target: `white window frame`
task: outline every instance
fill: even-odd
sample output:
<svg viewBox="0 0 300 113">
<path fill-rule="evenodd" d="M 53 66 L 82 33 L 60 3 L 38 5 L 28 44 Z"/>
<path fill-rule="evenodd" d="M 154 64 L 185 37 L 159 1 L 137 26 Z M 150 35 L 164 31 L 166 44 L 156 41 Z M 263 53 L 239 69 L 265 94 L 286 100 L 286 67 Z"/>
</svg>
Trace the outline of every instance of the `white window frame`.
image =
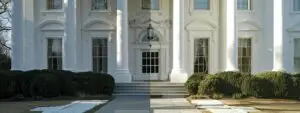
<svg viewBox="0 0 300 113">
<path fill-rule="evenodd" d="M 109 73 L 109 42 L 107 37 L 92 37 L 91 40 L 91 45 L 90 45 L 92 50 L 91 51 L 91 58 L 92 56 L 91 61 L 91 68 L 92 66 L 91 70 L 94 72 L 99 73 Z M 93 52 L 93 47 L 94 49 L 93 41 L 96 40 L 101 40 L 104 39 L 106 40 L 106 45 L 107 43 L 106 48 L 107 49 L 106 52 L 107 52 L 106 55 L 107 56 L 96 56 L 97 57 L 106 57 L 106 72 L 100 72 L 94 71 L 94 64 L 93 60 L 95 56 L 94 57 Z"/>
<path fill-rule="evenodd" d="M 250 58 L 251 61 L 250 64 L 251 62 L 250 67 L 250 72 L 248 73 L 252 73 L 253 71 L 253 58 L 254 60 L 253 55 L 253 48 L 254 50 L 253 45 L 253 38 L 251 37 L 239 37 L 238 40 L 243 39 L 250 39 L 251 43 L 251 57 L 250 55 L 251 60 Z M 239 64 L 240 64 L 238 61 L 238 70 L 239 68 Z M 239 52 L 238 54 L 238 58 L 239 58 Z M 240 59 L 236 59 L 238 60 Z M 238 46 L 239 48 L 239 45 Z"/>
<path fill-rule="evenodd" d="M 162 10 L 162 6 L 163 2 L 162 1 L 164 0 L 158 0 L 159 4 L 158 8 L 159 6 L 159 9 L 143 9 L 143 0 L 140 0 L 140 5 L 139 10 L 141 10 L 143 12 L 160 12 Z"/>
<path fill-rule="evenodd" d="M 195 68 L 195 59 L 196 55 L 195 50 L 195 41 L 198 40 L 203 40 L 201 39 L 206 40 L 207 40 L 208 55 L 207 56 L 208 59 L 207 64 L 207 72 L 205 73 L 209 73 L 210 67 L 211 69 L 210 63 L 211 65 L 210 60 L 211 60 L 210 57 L 211 52 L 210 43 L 210 38 L 208 37 L 205 37 L 201 38 L 194 38 L 193 44 L 194 42 L 193 47 L 193 72 L 196 73 L 195 70 L 194 66 Z M 200 72 L 203 73 L 205 72 Z"/>
<path fill-rule="evenodd" d="M 49 4 L 50 0 L 47 0 L 45 1 L 46 7 L 45 6 L 46 10 L 51 11 L 62 11 L 64 7 L 64 3 L 63 2 L 65 1 L 61 0 L 61 8 L 56 8 L 58 9 L 53 8 L 49 8 L 48 2 Z M 52 0 L 53 2 L 56 0 Z"/>
<path fill-rule="evenodd" d="M 297 11 L 293 9 L 295 9 L 294 4 L 294 2 L 296 1 L 292 0 L 290 2 L 291 10 L 290 8 L 291 12 L 290 10 L 291 13 L 300 14 L 300 9 Z M 300 7 L 300 6 L 299 5 L 299 7 Z"/>
<path fill-rule="evenodd" d="M 110 4 L 111 0 L 107 0 L 107 9 L 103 10 L 104 9 L 92 9 L 93 6 L 92 1 L 93 0 L 89 0 L 90 2 L 89 1 L 90 7 L 90 12 L 93 12 L 91 13 L 96 12 L 111 12 L 111 2 Z"/>
<path fill-rule="evenodd" d="M 292 55 L 293 61 L 293 68 L 296 73 L 295 62 L 295 59 L 300 59 L 300 55 L 299 57 L 296 57 L 295 53 L 296 55 L 295 50 L 295 43 L 296 45 L 295 40 L 300 40 L 300 32 L 298 35 L 299 37 L 295 37 L 297 36 L 293 37 L 293 57 Z M 298 72 L 297 73 L 299 73 L 300 71 Z"/>
<path fill-rule="evenodd" d="M 212 7 L 212 2 L 211 4 L 212 0 L 208 0 L 208 9 L 195 9 L 195 0 L 192 0 L 193 4 L 192 2 L 192 6 L 193 10 L 198 11 L 210 11 Z"/>
<path fill-rule="evenodd" d="M 60 40 L 62 45 L 60 46 L 63 47 L 63 41 L 61 37 L 47 37 L 46 40 L 46 63 L 47 69 L 50 69 L 49 64 L 48 60 L 49 62 L 49 57 L 56 58 L 54 57 L 59 57 L 57 56 L 49 56 L 48 52 L 50 51 L 48 51 L 49 45 L 49 40 Z M 61 69 L 56 69 L 59 70 L 63 70 L 63 62 L 64 58 L 63 60 L 63 55 L 61 55 Z M 63 53 L 64 52 L 60 53 L 63 54 Z M 62 49 L 64 48 L 60 48 Z M 60 50 L 62 51 L 64 50 Z"/>
<path fill-rule="evenodd" d="M 248 0 L 248 8 L 246 9 L 238 9 L 238 1 L 236 1 L 236 8 L 238 12 L 253 12 L 254 7 L 253 3 L 254 5 L 253 1 L 254 2 L 253 0 Z"/>
<path fill-rule="evenodd" d="M 189 8 L 189 14 L 192 15 L 196 15 L 194 16 L 200 15 L 197 13 L 202 13 L 206 15 L 212 15 L 214 9 L 215 10 L 216 10 L 215 5 L 212 4 L 220 1 L 216 0 L 217 1 L 213 0 L 209 0 L 209 9 L 207 10 L 195 9 L 194 6 L 194 0 L 189 0 L 189 6 L 190 10 Z"/>
</svg>

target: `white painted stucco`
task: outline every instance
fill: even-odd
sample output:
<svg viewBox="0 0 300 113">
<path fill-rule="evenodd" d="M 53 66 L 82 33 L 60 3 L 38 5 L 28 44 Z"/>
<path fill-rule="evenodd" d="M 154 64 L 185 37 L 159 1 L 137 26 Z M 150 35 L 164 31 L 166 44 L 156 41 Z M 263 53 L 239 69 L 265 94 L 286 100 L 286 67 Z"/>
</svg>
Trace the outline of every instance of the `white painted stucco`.
<svg viewBox="0 0 300 113">
<path fill-rule="evenodd" d="M 288 72 L 294 72 L 294 38 L 300 38 L 300 13 L 292 11 L 293 0 L 252 0 L 252 11 L 243 11 L 235 10 L 234 0 L 210 0 L 210 10 L 194 10 L 193 5 L 193 0 L 160 0 L 160 10 L 156 11 L 147 11 L 141 10 L 141 0 L 113 0 L 109 0 L 109 10 L 105 11 L 91 11 L 91 0 L 64 0 L 63 10 L 46 10 L 46 0 L 13 0 L 13 18 L 12 25 L 13 29 L 12 34 L 12 70 L 19 70 L 47 69 L 47 50 L 46 43 L 48 37 L 58 37 L 63 38 L 63 68 L 67 70 L 75 71 L 79 72 L 84 71 L 92 71 L 92 55 L 91 46 L 93 37 L 106 37 L 108 40 L 108 72 L 113 75 L 118 82 L 131 82 L 135 80 L 143 80 L 140 67 L 141 50 L 149 49 L 149 44 L 142 42 L 147 27 L 151 22 L 160 41 L 152 44 L 151 50 L 160 50 L 160 72 L 158 80 L 168 80 L 172 82 L 184 82 L 193 71 L 194 38 L 209 38 L 209 73 L 214 73 L 227 70 L 232 71 L 237 69 L 237 38 L 252 38 L 252 73 L 274 70 L 284 70 Z M 117 1 L 119 8 L 117 10 Z"/>
</svg>

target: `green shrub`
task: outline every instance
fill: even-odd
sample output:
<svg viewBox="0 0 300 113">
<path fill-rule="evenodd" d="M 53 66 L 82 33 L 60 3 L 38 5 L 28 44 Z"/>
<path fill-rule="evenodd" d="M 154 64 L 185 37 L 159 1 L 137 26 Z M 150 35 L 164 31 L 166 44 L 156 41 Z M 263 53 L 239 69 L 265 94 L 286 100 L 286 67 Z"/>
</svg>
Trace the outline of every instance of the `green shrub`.
<svg viewBox="0 0 300 113">
<path fill-rule="evenodd" d="M 41 73 L 41 70 L 31 70 L 33 71 L 29 71 L 23 72 L 18 74 L 16 78 L 17 80 L 17 93 L 25 97 L 31 97 L 30 90 L 30 85 L 32 81 L 35 76 Z"/>
<path fill-rule="evenodd" d="M 225 81 L 220 78 L 215 76 L 209 75 L 211 76 L 207 76 L 199 85 L 199 86 L 198 90 L 199 89 L 198 93 L 201 94 L 207 95 L 211 95 L 217 93 L 215 94 L 219 94 L 223 92 Z"/>
<path fill-rule="evenodd" d="M 287 73 L 283 72 L 278 72 L 272 71 L 274 72 L 265 72 L 257 74 L 256 76 L 267 80 L 271 82 L 273 87 L 272 88 L 273 95 L 271 96 L 278 97 L 288 97 L 292 94 L 291 89 L 288 88 L 293 88 L 293 80 L 291 75 Z M 264 87 L 266 86 L 261 86 Z"/>
<path fill-rule="evenodd" d="M 255 76 L 252 77 L 244 81 L 241 86 L 242 86 L 242 93 L 243 95 L 259 97 L 271 97 L 273 96 L 273 92 L 272 92 L 273 87 L 272 83 L 268 80 L 264 78 L 260 78 Z"/>
<path fill-rule="evenodd" d="M 113 92 L 115 85 L 114 79 L 111 75 L 107 74 L 99 73 L 86 72 L 82 73 L 78 73 L 78 74 L 75 78 L 77 85 L 76 89 L 80 92 L 89 94 L 94 95 L 98 94 L 107 95 L 111 95 Z"/>
<path fill-rule="evenodd" d="M 52 71 L 52 73 L 53 73 L 59 77 L 59 83 L 61 87 L 60 88 L 60 94 L 64 96 L 75 96 L 76 94 L 76 85 L 74 81 L 76 75 L 77 74 L 70 71 L 66 71 L 60 70 L 62 71 Z"/>
<path fill-rule="evenodd" d="M 290 92 L 289 90 L 290 94 L 290 97 L 293 98 L 299 98 L 300 96 L 300 74 L 296 74 L 292 76 L 293 82 L 293 88 L 290 88 Z"/>
<path fill-rule="evenodd" d="M 196 95 L 198 91 L 198 87 L 201 81 L 204 80 L 207 74 L 203 73 L 196 73 L 192 75 L 191 75 L 185 83 L 184 86 L 185 84 L 185 89 L 188 91 L 189 95 Z"/>
<path fill-rule="evenodd" d="M 231 95 L 235 93 L 241 93 L 241 85 L 244 81 L 245 80 L 250 77 L 252 76 L 249 74 L 244 74 L 239 72 L 235 72 L 229 71 L 227 72 L 223 72 L 217 73 L 214 75 L 224 80 L 225 81 L 224 88 L 227 90 L 222 90 L 225 92 L 221 92 L 227 95 Z"/>
<path fill-rule="evenodd" d="M 1 71 L 0 74 L 0 98 L 8 98 L 13 96 L 16 95 L 16 82 L 15 75 L 11 73 L 8 71 Z"/>
<path fill-rule="evenodd" d="M 51 73 L 44 72 L 39 74 L 34 77 L 31 84 L 30 85 L 30 95 L 33 97 L 41 96 L 42 97 L 56 97 L 60 95 L 60 87 L 59 80 L 58 76 Z"/>
</svg>

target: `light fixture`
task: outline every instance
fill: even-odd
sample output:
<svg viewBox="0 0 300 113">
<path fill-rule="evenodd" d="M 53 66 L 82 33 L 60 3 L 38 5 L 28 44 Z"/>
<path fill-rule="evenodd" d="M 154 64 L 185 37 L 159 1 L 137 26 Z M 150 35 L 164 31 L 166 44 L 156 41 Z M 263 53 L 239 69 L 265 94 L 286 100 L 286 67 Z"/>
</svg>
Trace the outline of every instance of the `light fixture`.
<svg viewBox="0 0 300 113">
<path fill-rule="evenodd" d="M 152 47 L 151 42 L 154 38 L 153 33 L 153 28 L 151 24 L 150 23 L 147 29 L 147 40 L 148 38 L 150 49 Z"/>
</svg>

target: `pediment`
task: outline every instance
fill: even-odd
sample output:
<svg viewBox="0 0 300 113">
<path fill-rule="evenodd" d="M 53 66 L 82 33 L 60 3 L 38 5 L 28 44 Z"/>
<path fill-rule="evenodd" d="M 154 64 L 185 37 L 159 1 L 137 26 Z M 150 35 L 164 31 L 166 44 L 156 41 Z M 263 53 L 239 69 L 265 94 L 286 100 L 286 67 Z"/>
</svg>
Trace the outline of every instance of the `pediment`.
<svg viewBox="0 0 300 113">
<path fill-rule="evenodd" d="M 256 23 L 245 21 L 247 22 L 242 22 L 238 24 L 238 30 L 241 31 L 257 31 L 261 29 Z"/>
<path fill-rule="evenodd" d="M 291 27 L 287 29 L 287 31 L 292 32 L 300 32 L 300 23 L 296 24 Z"/>
<path fill-rule="evenodd" d="M 115 29 L 114 25 L 109 22 L 109 21 L 97 19 L 92 20 L 88 21 L 84 24 L 84 30 L 113 30 Z"/>
<path fill-rule="evenodd" d="M 44 21 L 39 25 L 40 29 L 45 31 L 50 30 L 64 30 L 64 25 L 61 21 L 57 20 L 48 20 Z"/>
<path fill-rule="evenodd" d="M 216 30 L 216 26 L 213 24 L 209 22 L 205 21 L 194 21 L 192 22 L 188 24 L 187 23 L 186 29 L 189 30 L 194 30 L 205 31 Z"/>
</svg>

